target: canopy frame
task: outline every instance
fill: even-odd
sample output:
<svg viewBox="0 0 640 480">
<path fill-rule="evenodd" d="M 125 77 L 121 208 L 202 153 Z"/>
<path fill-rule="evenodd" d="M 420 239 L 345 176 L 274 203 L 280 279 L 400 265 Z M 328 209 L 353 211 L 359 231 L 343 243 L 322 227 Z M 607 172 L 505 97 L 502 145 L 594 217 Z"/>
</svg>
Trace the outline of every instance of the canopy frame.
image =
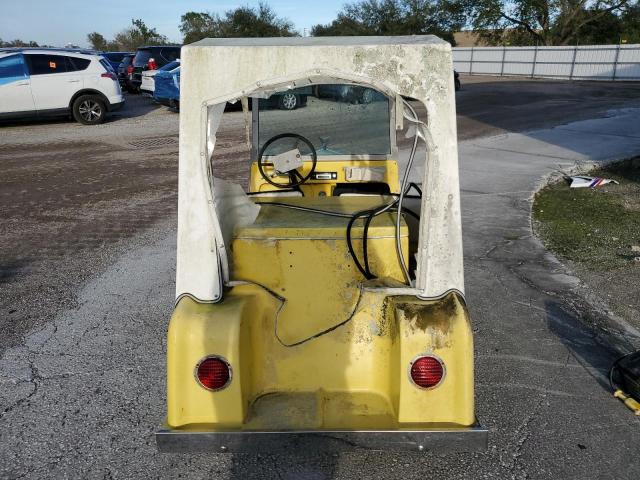
<svg viewBox="0 0 640 480">
<path fill-rule="evenodd" d="M 439 297 L 452 289 L 464 293 L 461 236 L 453 74 L 450 45 L 433 37 L 360 37 L 328 39 L 236 39 L 206 40 L 183 48 L 181 89 L 179 214 L 176 294 L 178 298 L 186 294 L 204 303 L 222 300 L 224 285 L 232 281 L 225 238 L 218 211 L 225 198 L 225 186 L 214 179 L 210 161 L 215 147 L 215 137 L 226 102 L 248 97 L 267 96 L 274 91 L 317 83 L 348 83 L 373 88 L 385 94 L 398 107 L 400 95 L 412 97 L 425 105 L 430 122 L 425 136 L 433 142 L 427 149 L 426 158 L 416 158 L 416 163 L 424 165 L 423 192 L 415 286 L 391 290 L 424 298 Z M 221 74 L 217 82 L 198 78 L 198 74 L 226 61 L 229 73 Z M 246 76 L 233 67 L 233 63 L 253 63 Z M 246 212 L 248 207 L 232 195 L 227 195 L 234 207 Z M 311 49 L 301 62 L 290 58 L 306 47 Z M 327 58 L 339 65 L 327 69 Z M 368 60 L 385 59 L 384 65 Z M 397 127 L 398 114 L 390 128 Z M 266 60 L 277 59 L 277 66 Z M 390 62 L 396 70 L 386 68 Z"/>
</svg>

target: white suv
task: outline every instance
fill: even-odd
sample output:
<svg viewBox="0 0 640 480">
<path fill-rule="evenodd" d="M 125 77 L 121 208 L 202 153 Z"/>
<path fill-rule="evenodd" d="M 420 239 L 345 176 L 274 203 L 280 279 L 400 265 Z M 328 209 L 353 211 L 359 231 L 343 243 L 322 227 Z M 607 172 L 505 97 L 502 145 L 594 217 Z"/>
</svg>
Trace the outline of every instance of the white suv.
<svg viewBox="0 0 640 480">
<path fill-rule="evenodd" d="M 0 119 L 20 119 L 30 117 L 42 117 L 71 115 L 79 122 L 86 125 L 101 124 L 109 111 L 113 111 L 122 107 L 124 100 L 116 74 L 108 62 L 102 56 L 62 50 L 34 49 L 0 50 Z"/>
</svg>

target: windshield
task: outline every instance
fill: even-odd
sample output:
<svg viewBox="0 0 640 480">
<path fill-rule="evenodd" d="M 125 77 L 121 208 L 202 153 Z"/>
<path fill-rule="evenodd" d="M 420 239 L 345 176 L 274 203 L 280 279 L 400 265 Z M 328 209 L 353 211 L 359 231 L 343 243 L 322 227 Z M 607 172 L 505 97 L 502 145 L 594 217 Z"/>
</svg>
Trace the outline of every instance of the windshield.
<svg viewBox="0 0 640 480">
<path fill-rule="evenodd" d="M 376 90 L 360 86 L 340 84 L 322 84 L 275 93 L 266 99 L 259 99 L 258 150 L 271 138 L 282 133 L 293 133 L 303 136 L 311 142 L 316 150 L 319 158 L 324 157 L 352 155 L 387 155 L 391 154 L 389 101 L 386 96 Z M 299 147 L 302 154 L 309 154 L 308 147 L 292 138 L 284 138 L 269 145 L 265 155 L 274 155 Z"/>
<path fill-rule="evenodd" d="M 99 61 L 104 68 L 109 72 L 113 72 L 114 71 L 112 66 L 106 59 L 102 58 Z"/>
<path fill-rule="evenodd" d="M 136 54 L 133 60 L 133 65 L 137 67 L 140 67 L 145 65 L 151 56 L 151 51 L 147 49 L 139 49 Z"/>
<path fill-rule="evenodd" d="M 127 53 L 125 52 L 109 52 L 102 55 L 112 62 L 118 62 L 122 61 L 122 60 Z"/>
<path fill-rule="evenodd" d="M 179 60 L 177 60 L 167 64 L 159 69 L 161 71 L 170 71 L 180 66 L 180 64 Z"/>
</svg>

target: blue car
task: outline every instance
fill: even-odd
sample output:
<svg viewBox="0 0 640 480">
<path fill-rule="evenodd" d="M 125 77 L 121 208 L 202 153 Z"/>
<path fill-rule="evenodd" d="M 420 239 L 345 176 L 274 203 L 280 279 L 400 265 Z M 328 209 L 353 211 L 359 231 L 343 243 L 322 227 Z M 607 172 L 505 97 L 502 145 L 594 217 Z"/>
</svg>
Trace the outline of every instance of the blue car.
<svg viewBox="0 0 640 480">
<path fill-rule="evenodd" d="M 118 68 L 125 56 L 133 54 L 131 52 L 104 52 L 100 54 L 110 63 L 115 73 L 118 72 Z"/>
<path fill-rule="evenodd" d="M 174 108 L 179 111 L 180 89 L 180 65 L 175 68 L 170 70 L 159 70 L 154 78 L 155 84 L 154 99 L 158 102 L 169 107 Z"/>
</svg>

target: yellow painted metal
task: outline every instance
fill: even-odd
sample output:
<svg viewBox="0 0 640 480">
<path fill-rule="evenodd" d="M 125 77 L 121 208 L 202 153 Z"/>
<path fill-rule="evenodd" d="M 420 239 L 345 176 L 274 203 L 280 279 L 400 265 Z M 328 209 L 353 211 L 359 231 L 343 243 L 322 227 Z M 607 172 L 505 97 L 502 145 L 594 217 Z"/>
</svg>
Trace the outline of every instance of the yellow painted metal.
<svg viewBox="0 0 640 480">
<path fill-rule="evenodd" d="M 399 189 L 398 166 L 396 160 L 357 160 L 336 158 L 335 160 L 318 160 L 316 168 L 316 173 L 327 172 L 332 172 L 336 173 L 337 179 L 333 180 L 309 180 L 302 185 L 301 189 L 306 196 L 317 196 L 321 193 L 326 196 L 331 196 L 337 183 L 348 183 L 353 184 L 369 182 L 348 182 L 346 174 L 346 168 L 384 168 L 384 176 L 380 183 L 384 183 L 388 185 L 391 192 L 398 193 Z M 277 191 L 278 189 L 264 180 L 260 174 L 256 162 L 253 162 L 250 171 L 250 191 L 257 192 L 266 192 Z M 299 170 L 301 175 L 305 176 L 309 173 L 311 166 L 311 161 L 306 161 L 303 167 Z M 277 182 L 284 182 L 288 178 L 276 179 Z"/>
<path fill-rule="evenodd" d="M 346 240 L 347 219 L 264 205 L 254 225 L 237 229 L 232 246 L 233 277 L 262 285 L 288 299 L 279 316 L 279 332 L 285 343 L 293 343 L 339 323 L 350 316 L 358 299 L 359 284 L 363 279 L 348 251 Z M 374 218 L 368 232 L 368 246 L 371 269 L 377 276 L 402 281 L 403 276 L 395 251 L 395 214 L 385 213 Z M 341 212 L 354 212 L 364 210 L 390 202 L 392 198 L 359 197 L 312 197 L 286 198 L 288 204 Z M 361 221 L 352 231 L 353 247 L 361 259 L 363 226 Z M 405 258 L 408 258 L 408 232 L 405 224 L 401 232 Z"/>
<path fill-rule="evenodd" d="M 344 231 L 347 219 L 302 213 L 264 205 L 254 225 L 237 229 L 232 246 L 233 278 L 252 282 L 231 287 L 219 304 L 204 304 L 185 296 L 177 304 L 170 323 L 168 341 L 168 424 L 171 428 L 221 430 L 377 429 L 434 428 L 474 425 L 472 336 L 466 306 L 455 292 L 439 300 L 425 301 L 409 296 L 388 296 L 381 287 L 398 285 L 402 278 L 394 246 L 394 213 L 378 216 L 368 231 L 372 270 L 381 279 L 364 281 L 347 252 Z M 212 393 L 198 385 L 194 370 L 199 360 L 208 355 L 222 355 L 232 367 L 232 380 L 226 389 Z M 420 389 L 410 381 L 409 364 L 420 354 L 434 354 L 445 364 L 446 374 L 442 384 L 432 389 Z M 325 208 L 337 211 L 355 211 L 381 203 L 381 198 L 359 197 L 309 198 L 286 198 L 287 202 Z M 353 228 L 356 252 L 362 252 L 362 225 Z M 407 231 L 402 227 L 403 250 L 408 257 Z"/>
<path fill-rule="evenodd" d="M 633 411 L 636 416 L 640 416 L 640 403 L 631 397 L 625 394 L 622 390 L 619 389 L 614 392 L 614 397 L 619 399 L 632 411 Z"/>
<path fill-rule="evenodd" d="M 200 304 L 187 296 L 180 300 L 171 319 L 168 344 L 168 425 L 172 428 L 205 428 L 212 430 L 364 429 L 431 428 L 466 426 L 474 424 L 472 339 L 466 309 L 457 294 L 451 293 L 440 301 L 421 301 L 411 297 L 387 297 L 382 293 L 365 291 L 355 315 L 345 325 L 296 347 L 284 347 L 275 338 L 275 321 L 281 302 L 259 286 L 235 286 L 220 304 Z M 222 355 L 232 366 L 233 378 L 228 388 L 212 393 L 198 385 L 193 370 L 201 358 L 212 354 Z M 424 353 L 436 354 L 445 363 L 446 375 L 441 385 L 429 390 L 418 388 L 409 379 L 409 361 Z"/>
</svg>

